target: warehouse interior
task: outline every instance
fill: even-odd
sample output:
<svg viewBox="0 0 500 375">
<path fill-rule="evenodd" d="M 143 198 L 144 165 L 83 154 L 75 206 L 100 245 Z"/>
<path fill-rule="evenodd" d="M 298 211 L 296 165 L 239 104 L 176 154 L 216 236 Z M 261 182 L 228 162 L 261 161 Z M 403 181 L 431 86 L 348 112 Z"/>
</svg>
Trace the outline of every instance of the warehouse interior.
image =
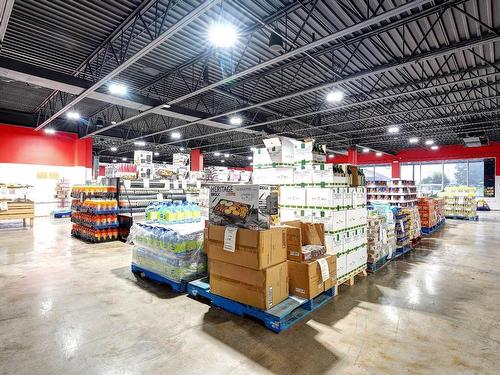
<svg viewBox="0 0 500 375">
<path fill-rule="evenodd" d="M 396 374 L 497 374 L 500 363 L 500 281 L 498 248 L 500 233 L 500 0 L 0 0 L 0 335 L 0 374 L 76 373 L 117 374 L 155 373 Z M 228 270 L 239 276 L 260 272 L 266 287 L 278 262 L 288 273 L 285 295 L 279 301 L 276 283 L 270 296 L 256 287 L 242 289 L 243 280 L 229 282 Z M 315 294 L 292 294 L 292 264 L 316 263 L 323 289 Z M 173 242 L 172 249 L 195 231 L 185 243 L 196 247 L 192 253 L 175 254 L 174 274 L 157 272 L 141 259 L 161 263 L 166 250 L 154 255 L 152 247 Z M 262 239 L 269 233 L 283 231 L 283 259 L 255 265 L 237 251 L 253 246 L 278 260 L 277 250 Z M 270 311 L 286 302 L 299 304 L 301 312 L 288 307 L 278 323 L 269 323 Z M 265 216 L 259 197 L 251 203 L 244 196 L 256 185 L 257 196 L 266 185 Z M 295 259 L 289 247 L 298 222 L 301 258 Z M 351 268 L 339 268 L 340 258 L 359 253 L 362 260 Z M 251 225 L 234 219 L 246 209 L 257 218 Z M 248 290 L 263 292 L 267 301 L 251 302 Z M 305 258 L 306 236 L 319 255 Z M 325 278 L 322 258 L 337 265 Z M 210 275 L 210 290 L 195 283 Z M 333 219 L 342 211 L 342 227 Z M 311 239 L 321 225 L 321 239 Z"/>
</svg>

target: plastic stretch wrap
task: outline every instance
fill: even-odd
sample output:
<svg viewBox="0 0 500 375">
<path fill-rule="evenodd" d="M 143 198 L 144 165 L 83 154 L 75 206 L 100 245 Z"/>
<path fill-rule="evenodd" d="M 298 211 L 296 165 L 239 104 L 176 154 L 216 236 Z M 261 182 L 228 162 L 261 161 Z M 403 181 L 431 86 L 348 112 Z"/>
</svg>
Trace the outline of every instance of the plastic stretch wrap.
<svg viewBox="0 0 500 375">
<path fill-rule="evenodd" d="M 186 281 L 190 281 L 206 275 L 207 267 L 207 259 L 206 255 L 203 251 L 203 226 L 189 224 L 175 225 L 169 226 L 142 224 L 134 224 L 131 228 L 127 243 L 134 245 L 133 250 L 132 262 L 138 266 L 158 274 L 169 279 L 177 282 Z"/>
</svg>

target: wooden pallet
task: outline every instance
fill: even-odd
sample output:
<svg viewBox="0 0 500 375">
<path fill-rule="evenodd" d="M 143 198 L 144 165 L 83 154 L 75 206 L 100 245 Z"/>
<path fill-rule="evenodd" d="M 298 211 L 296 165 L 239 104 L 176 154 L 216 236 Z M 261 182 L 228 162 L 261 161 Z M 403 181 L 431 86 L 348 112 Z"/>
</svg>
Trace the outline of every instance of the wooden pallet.
<svg viewBox="0 0 500 375">
<path fill-rule="evenodd" d="M 26 221 L 28 218 L 30 222 L 30 226 L 33 226 L 34 216 L 34 204 L 30 202 L 8 202 L 8 211 L 0 211 L 0 220 L 23 220 L 23 225 L 26 226 Z"/>
<path fill-rule="evenodd" d="M 340 285 L 344 285 L 353 286 L 355 283 L 355 277 L 357 276 L 361 276 L 366 277 L 367 275 L 366 266 L 364 266 L 341 278 L 337 280 L 337 283 L 334 288 L 335 288 L 334 295 L 338 295 L 338 288 Z"/>
</svg>

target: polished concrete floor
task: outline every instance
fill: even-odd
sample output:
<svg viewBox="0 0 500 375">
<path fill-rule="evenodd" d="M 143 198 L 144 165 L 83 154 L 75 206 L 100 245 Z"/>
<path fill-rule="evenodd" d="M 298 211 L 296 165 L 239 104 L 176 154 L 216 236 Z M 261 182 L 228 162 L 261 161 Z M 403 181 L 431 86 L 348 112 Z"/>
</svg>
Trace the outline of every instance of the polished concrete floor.
<svg viewBox="0 0 500 375">
<path fill-rule="evenodd" d="M 234 316 L 182 295 L 172 294 L 165 288 L 135 278 L 129 271 L 132 250 L 126 244 L 87 245 L 69 237 L 70 227 L 67 221 L 36 220 L 34 229 L 25 229 L 16 225 L 0 224 L 0 374 L 242 374 L 265 373 L 290 374 L 500 374 L 500 213 L 484 213 L 479 222 L 449 221 L 441 232 L 423 240 L 419 248 L 351 287 L 343 287 L 335 299 L 289 330 L 278 334 L 268 331 L 257 322 Z"/>
</svg>

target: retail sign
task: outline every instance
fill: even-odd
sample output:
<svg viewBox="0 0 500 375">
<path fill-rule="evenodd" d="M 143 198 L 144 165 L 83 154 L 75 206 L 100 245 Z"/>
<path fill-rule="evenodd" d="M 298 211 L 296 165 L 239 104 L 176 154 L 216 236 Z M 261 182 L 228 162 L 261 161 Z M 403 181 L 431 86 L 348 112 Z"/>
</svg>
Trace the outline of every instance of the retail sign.
<svg viewBox="0 0 500 375">
<path fill-rule="evenodd" d="M 189 167 L 190 165 L 190 156 L 189 154 L 181 153 L 174 153 L 173 156 L 173 164 L 174 166 L 183 167 Z"/>
</svg>

